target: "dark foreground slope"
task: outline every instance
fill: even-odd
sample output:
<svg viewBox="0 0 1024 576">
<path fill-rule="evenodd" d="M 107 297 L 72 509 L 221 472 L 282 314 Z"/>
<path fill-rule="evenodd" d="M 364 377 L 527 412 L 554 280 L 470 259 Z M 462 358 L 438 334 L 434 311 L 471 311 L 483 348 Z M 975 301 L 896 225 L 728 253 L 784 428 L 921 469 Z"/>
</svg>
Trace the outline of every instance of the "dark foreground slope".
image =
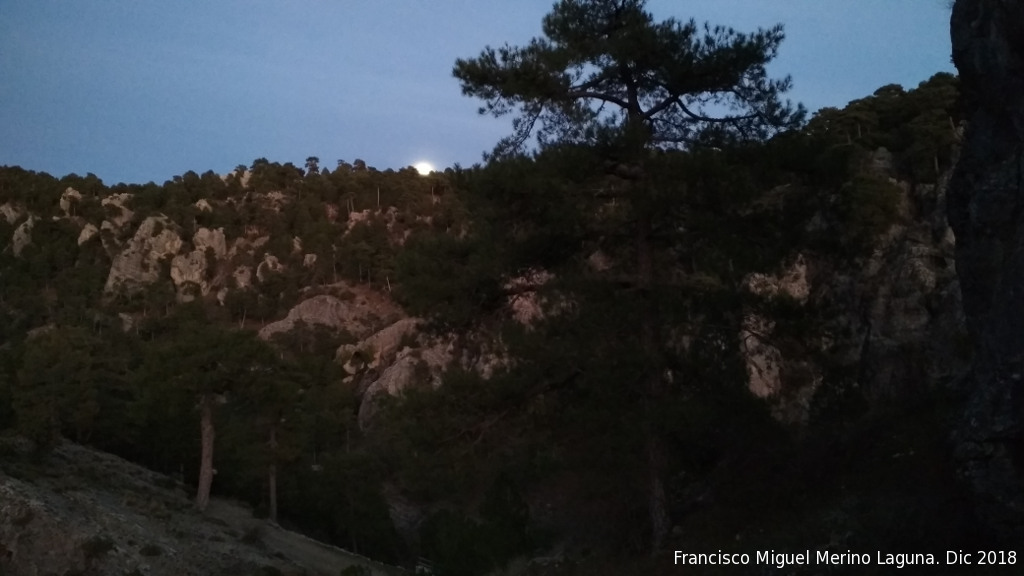
<svg viewBox="0 0 1024 576">
<path fill-rule="evenodd" d="M 355 574 L 389 575 L 402 572 L 255 519 L 247 508 L 226 500 L 215 500 L 205 516 L 195 511 L 183 487 L 173 479 L 132 464 L 114 456 L 67 442 L 42 459 L 28 458 L 15 441 L 5 440 L 0 449 L 0 575 L 54 574 L 247 575 L 337 574 L 345 569 L 358 570 Z"/>
</svg>

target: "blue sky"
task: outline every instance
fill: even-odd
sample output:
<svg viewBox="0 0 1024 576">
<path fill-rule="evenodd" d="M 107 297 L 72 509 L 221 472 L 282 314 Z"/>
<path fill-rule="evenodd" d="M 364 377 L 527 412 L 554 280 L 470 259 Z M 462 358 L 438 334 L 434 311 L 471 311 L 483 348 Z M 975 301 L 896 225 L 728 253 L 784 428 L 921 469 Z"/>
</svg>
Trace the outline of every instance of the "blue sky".
<svg viewBox="0 0 1024 576">
<path fill-rule="evenodd" d="M 226 172 L 259 157 L 301 165 L 308 155 L 318 156 L 325 167 L 359 158 L 378 168 L 399 168 L 426 160 L 438 167 L 475 164 L 509 130 L 507 121 L 476 115 L 478 102 L 464 97 L 450 72 L 455 58 L 476 56 L 486 45 L 520 44 L 537 35 L 552 0 L 0 0 L 0 165 L 16 165 L 57 175 L 94 172 L 107 183 L 162 181 L 188 170 Z M 792 75 L 795 86 L 789 96 L 812 110 L 825 106 L 842 106 L 890 82 L 912 87 L 939 71 L 953 71 L 949 56 L 948 0 L 649 0 L 648 9 L 658 18 L 696 19 L 748 31 L 782 22 L 788 37 L 771 69 L 777 75 Z"/>
</svg>

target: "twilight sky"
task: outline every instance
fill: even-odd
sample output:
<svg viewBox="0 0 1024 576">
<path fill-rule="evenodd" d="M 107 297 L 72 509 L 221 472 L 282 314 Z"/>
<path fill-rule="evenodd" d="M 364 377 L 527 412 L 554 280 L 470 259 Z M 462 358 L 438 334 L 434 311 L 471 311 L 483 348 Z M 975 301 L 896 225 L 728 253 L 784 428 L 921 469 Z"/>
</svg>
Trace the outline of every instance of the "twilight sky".
<svg viewBox="0 0 1024 576">
<path fill-rule="evenodd" d="M 55 175 L 94 172 L 107 183 L 161 181 L 189 170 L 225 172 L 260 157 L 301 166 L 307 156 L 319 156 L 322 167 L 359 158 L 380 169 L 404 167 L 425 160 L 439 167 L 474 164 L 509 130 L 508 120 L 476 115 L 477 101 L 463 97 L 451 71 L 455 58 L 476 56 L 486 45 L 521 44 L 540 33 L 540 23 L 554 0 L 0 0 L 0 165 L 14 165 Z M 789 97 L 811 109 L 843 105 L 891 82 L 910 88 L 939 71 L 950 71 L 947 0 L 649 0 L 647 8 L 658 18 L 696 19 L 748 31 L 782 22 L 788 37 L 771 69 L 776 76 L 791 74 L 795 85 Z"/>
</svg>

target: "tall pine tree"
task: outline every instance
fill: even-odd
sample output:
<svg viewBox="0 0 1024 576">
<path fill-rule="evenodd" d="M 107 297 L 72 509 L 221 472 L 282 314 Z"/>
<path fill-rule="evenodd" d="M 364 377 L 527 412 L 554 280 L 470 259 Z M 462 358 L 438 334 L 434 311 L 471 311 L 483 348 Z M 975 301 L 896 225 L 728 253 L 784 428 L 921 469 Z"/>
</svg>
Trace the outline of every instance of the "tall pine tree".
<svg viewBox="0 0 1024 576">
<path fill-rule="evenodd" d="M 641 370 L 630 384 L 641 399 L 651 549 L 659 551 L 671 526 L 666 488 L 666 450 L 657 412 L 669 392 L 671 327 L 664 321 L 668 295 L 682 291 L 695 292 L 697 272 L 691 265 L 688 276 L 664 272 L 685 224 L 677 218 L 684 191 L 657 168 L 663 152 L 762 140 L 802 123 L 804 110 L 780 99 L 791 80 L 769 78 L 765 67 L 776 55 L 784 36 L 781 25 L 744 35 L 729 28 L 668 19 L 658 23 L 646 9 L 644 0 L 561 0 L 543 20 L 543 35 L 520 47 L 487 48 L 476 58 L 457 60 L 453 71 L 465 94 L 485 101 L 479 112 L 500 116 L 514 114 L 513 134 L 498 143 L 494 158 L 518 156 L 534 142 L 539 149 L 587 149 L 598 185 L 593 186 L 591 197 L 613 207 L 604 238 L 614 237 L 617 273 L 604 274 L 603 280 L 615 289 L 615 305 L 631 311 L 633 321 L 620 327 L 639 355 Z"/>
</svg>

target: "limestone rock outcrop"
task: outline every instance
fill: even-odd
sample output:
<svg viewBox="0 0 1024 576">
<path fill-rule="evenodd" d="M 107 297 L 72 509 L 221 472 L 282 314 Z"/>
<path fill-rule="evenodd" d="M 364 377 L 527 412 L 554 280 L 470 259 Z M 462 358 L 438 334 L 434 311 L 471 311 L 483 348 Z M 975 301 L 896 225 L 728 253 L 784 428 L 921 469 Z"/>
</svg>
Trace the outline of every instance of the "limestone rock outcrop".
<svg viewBox="0 0 1024 576">
<path fill-rule="evenodd" d="M 205 296 L 210 292 L 210 286 L 206 277 L 208 263 L 204 251 L 195 250 L 186 254 L 175 255 L 171 262 L 170 273 L 171 278 L 178 292 L 178 298 L 182 301 L 190 301 L 200 295 Z"/>
<path fill-rule="evenodd" d="M 20 256 L 22 252 L 32 241 L 32 237 L 31 233 L 36 220 L 35 216 L 29 216 L 25 221 L 16 228 L 12 236 L 11 243 L 12 252 L 16 256 Z"/>
<path fill-rule="evenodd" d="M 133 291 L 155 282 L 160 278 L 161 260 L 171 258 L 179 253 L 183 245 L 180 235 L 175 231 L 174 224 L 164 216 L 155 216 L 145 218 L 126 247 L 114 257 L 104 290 L 107 294 L 122 289 Z"/>
<path fill-rule="evenodd" d="M 821 333 L 792 335 L 788 341 L 777 333 L 775 320 L 752 312 L 745 319 L 739 335 L 751 392 L 768 400 L 777 419 L 795 424 L 806 420 L 818 389 L 833 391 L 853 388 L 872 405 L 883 406 L 891 400 L 912 398 L 929 387 L 951 385 L 965 374 L 970 356 L 963 348 L 966 337 L 956 270 L 952 235 L 942 216 L 946 190 L 945 180 L 936 185 L 901 185 L 903 211 L 895 224 L 880 238 L 874 252 L 855 267 L 843 266 L 830 259 L 801 256 L 777 275 L 755 274 L 746 279 L 749 292 L 768 297 L 788 296 L 797 306 L 812 306 L 823 315 Z M 813 356 L 824 354 L 853 378 L 842 382 L 827 380 L 824 369 Z"/>
<path fill-rule="evenodd" d="M 270 253 L 266 253 L 256 269 L 256 277 L 259 282 L 266 282 L 272 273 L 274 273 L 282 271 L 284 267 L 276 256 Z"/>
<path fill-rule="evenodd" d="M 395 360 L 383 370 L 378 378 L 369 385 L 363 394 L 358 413 L 358 421 L 361 428 L 365 430 L 369 427 L 374 416 L 378 410 L 378 401 L 385 396 L 397 396 L 410 387 L 427 385 L 433 387 L 440 385 L 440 374 L 452 359 L 451 349 L 440 341 L 433 345 L 417 349 L 407 348 L 397 351 Z"/>
<path fill-rule="evenodd" d="M 950 186 L 948 218 L 956 237 L 956 264 L 961 284 L 964 310 L 974 346 L 973 368 L 965 383 L 966 404 L 962 423 L 955 440 L 961 473 L 977 495 L 978 511 L 991 530 L 990 536 L 1011 544 L 1024 540 L 1024 312 L 1024 249 L 1024 180 L 1020 177 L 1024 156 L 1024 82 L 1024 3 L 999 0 L 957 0 L 952 8 L 951 27 L 953 61 L 959 72 L 967 124 L 960 156 Z"/>
<path fill-rule="evenodd" d="M 8 224 L 13 224 L 24 215 L 24 209 L 9 202 L 0 205 L 0 216 L 2 216 Z"/>
<path fill-rule="evenodd" d="M 252 280 L 253 272 L 251 267 L 243 265 L 238 267 L 232 272 L 232 276 L 236 288 L 241 289 L 248 289 L 252 284 Z"/>
<path fill-rule="evenodd" d="M 382 302 L 382 298 L 359 292 L 344 300 L 335 296 L 324 294 L 305 299 L 292 308 L 284 319 L 268 324 L 260 330 L 259 337 L 268 341 L 276 334 L 294 329 L 300 321 L 308 326 L 319 325 L 338 331 L 344 330 L 357 338 L 364 338 L 372 333 L 379 325 L 381 321 L 380 314 L 395 314 L 397 310 L 392 303 Z"/>
<path fill-rule="evenodd" d="M 754 395 L 771 403 L 775 417 L 782 421 L 798 424 L 807 418 L 811 401 L 822 379 L 805 362 L 786 358 L 772 341 L 771 336 L 776 327 L 776 321 L 759 314 L 753 313 L 744 317 L 740 335 L 740 348 L 745 359 L 748 378 L 748 388 Z M 753 274 L 746 279 L 746 288 L 752 293 L 762 297 L 772 298 L 782 296 L 792 299 L 802 305 L 809 299 L 811 287 L 808 278 L 808 262 L 801 253 L 781 276 Z M 783 380 L 798 368 L 813 375 L 808 379 L 804 379 L 799 386 L 786 387 Z"/>
<path fill-rule="evenodd" d="M 131 200 L 132 196 L 126 193 L 113 194 L 102 199 L 101 204 L 107 217 L 104 222 L 109 222 L 110 227 L 115 230 L 119 230 L 132 220 L 134 212 L 127 208 L 127 204 Z"/>
<path fill-rule="evenodd" d="M 223 259 L 227 253 L 227 242 L 223 228 L 219 228 L 212 230 L 201 226 L 194 235 L 192 241 L 194 246 L 197 251 L 205 252 L 206 248 L 212 248 L 215 256 L 219 259 Z"/>
<path fill-rule="evenodd" d="M 227 242 L 222 228 L 212 230 L 202 227 L 197 230 L 192 239 L 194 250 L 186 254 L 179 254 L 172 259 L 170 272 L 171 278 L 178 292 L 178 299 L 184 301 L 189 301 L 198 296 L 205 296 L 210 293 L 212 288 L 210 268 L 227 255 Z M 208 251 L 212 254 L 213 259 L 208 257 Z"/>
<path fill-rule="evenodd" d="M 70 217 L 74 215 L 74 208 L 77 203 L 81 202 L 82 198 L 82 194 L 73 188 L 69 187 L 62 194 L 59 202 L 59 206 L 65 217 Z"/>
<path fill-rule="evenodd" d="M 376 368 L 382 364 L 387 364 L 393 359 L 399 350 L 399 346 L 403 339 L 415 333 L 418 322 L 416 318 L 404 318 L 375 333 L 356 345 L 343 345 L 337 350 L 335 358 L 338 361 L 349 361 L 354 353 L 358 351 L 366 355 L 363 360 L 368 368 Z"/>
<path fill-rule="evenodd" d="M 76 243 L 80 246 L 90 240 L 94 237 L 99 233 L 99 229 L 94 225 L 90 223 L 86 223 L 81 230 Z"/>
</svg>

